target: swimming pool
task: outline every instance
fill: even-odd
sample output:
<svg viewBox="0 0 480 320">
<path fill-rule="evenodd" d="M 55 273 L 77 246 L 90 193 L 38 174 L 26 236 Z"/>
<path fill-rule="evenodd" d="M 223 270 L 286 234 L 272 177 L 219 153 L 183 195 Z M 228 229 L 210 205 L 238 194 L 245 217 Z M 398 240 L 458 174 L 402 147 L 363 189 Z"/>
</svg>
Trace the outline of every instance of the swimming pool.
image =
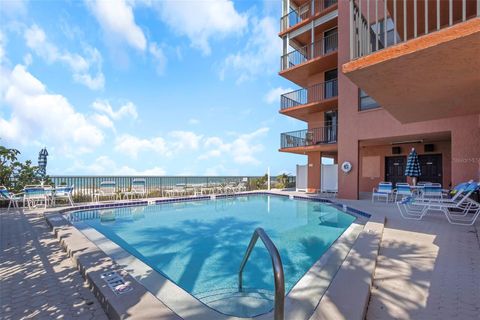
<svg viewBox="0 0 480 320">
<path fill-rule="evenodd" d="M 257 243 L 244 271 L 243 281 L 246 293 L 238 296 L 238 272 L 240 264 L 253 232 L 258 227 L 262 227 L 276 245 L 280 253 L 284 268 L 286 293 L 290 290 L 331 245 L 354 221 L 355 217 L 339 210 L 330 204 L 303 200 L 293 200 L 288 197 L 269 195 L 248 195 L 212 200 L 193 201 L 76 212 L 70 215 L 74 224 L 91 227 L 207 305 L 223 313 L 239 316 L 250 316 L 267 311 L 273 307 L 273 277 L 270 257 L 261 242 Z M 238 300 L 248 295 L 247 307 L 232 306 L 232 298 L 236 293 Z M 248 308 L 249 302 L 253 308 Z"/>
</svg>

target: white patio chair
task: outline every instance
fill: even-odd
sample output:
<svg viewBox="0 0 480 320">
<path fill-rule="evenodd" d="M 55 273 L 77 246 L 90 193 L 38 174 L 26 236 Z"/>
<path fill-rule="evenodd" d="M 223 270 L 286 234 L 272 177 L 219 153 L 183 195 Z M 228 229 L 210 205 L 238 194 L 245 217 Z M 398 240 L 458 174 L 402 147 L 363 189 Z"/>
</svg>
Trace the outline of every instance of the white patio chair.
<svg viewBox="0 0 480 320">
<path fill-rule="evenodd" d="M 397 200 L 400 195 L 402 199 L 405 196 L 412 196 L 413 194 L 411 187 L 408 183 L 396 183 L 396 188 L 394 189 L 395 199 L 395 203 Z"/>
<path fill-rule="evenodd" d="M 25 186 L 24 190 L 23 191 L 23 207 L 27 207 L 27 205 L 29 209 L 35 208 L 39 205 L 43 204 L 45 209 L 46 208 L 49 200 L 47 195 L 47 191 L 48 193 L 50 192 L 48 188 L 46 189 L 42 186 L 37 186 L 32 185 L 28 186 Z"/>
<path fill-rule="evenodd" d="M 375 197 L 379 198 L 383 196 L 386 200 L 386 202 L 388 202 L 391 195 L 393 195 L 393 187 L 391 182 L 380 182 L 377 188 L 373 188 L 372 193 L 372 202 L 374 202 Z"/>
<path fill-rule="evenodd" d="M 18 202 L 22 200 L 23 198 L 23 193 L 16 194 L 9 192 L 7 188 L 3 186 L 0 186 L 0 201 L 9 201 L 8 207 L 7 209 L 8 211 L 13 204 L 13 208 L 18 208 Z"/>
<path fill-rule="evenodd" d="M 92 201 L 94 202 L 98 202 L 102 197 L 111 198 L 115 200 L 117 200 L 119 196 L 116 192 L 116 182 L 114 181 L 104 181 L 100 183 L 99 190 L 96 191 L 92 196 Z"/>
<path fill-rule="evenodd" d="M 132 199 L 137 197 L 138 195 L 141 199 L 146 197 L 146 180 L 144 179 L 134 179 L 131 186 L 131 190 L 123 193 L 124 197 L 128 199 L 131 195 Z"/>
<path fill-rule="evenodd" d="M 65 200 L 71 205 L 69 206 L 73 206 L 74 204 L 72 196 L 74 188 L 73 184 L 72 186 L 60 186 L 55 188 L 52 201 L 53 205 L 56 205 L 56 201 L 59 200 Z"/>
</svg>

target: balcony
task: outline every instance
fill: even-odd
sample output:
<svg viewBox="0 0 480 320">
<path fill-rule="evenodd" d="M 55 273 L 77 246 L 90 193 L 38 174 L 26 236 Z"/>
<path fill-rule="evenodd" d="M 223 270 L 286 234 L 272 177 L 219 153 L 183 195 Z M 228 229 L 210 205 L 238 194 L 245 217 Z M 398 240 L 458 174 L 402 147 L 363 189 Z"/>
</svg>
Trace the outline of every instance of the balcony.
<svg viewBox="0 0 480 320">
<path fill-rule="evenodd" d="M 336 67 L 337 63 L 338 35 L 335 33 L 323 38 L 320 40 L 312 43 L 286 54 L 281 57 L 281 70 L 279 74 L 289 80 L 303 87 L 307 86 L 308 77 L 313 74 Z"/>
<path fill-rule="evenodd" d="M 337 124 L 333 125 L 329 125 L 324 127 L 312 128 L 306 130 L 302 130 L 284 133 L 281 134 L 281 146 L 280 151 L 302 154 L 319 151 L 335 151 L 337 148 Z"/>
<path fill-rule="evenodd" d="M 374 0 L 366 1 L 350 0 L 350 53 L 351 61 L 342 66 L 343 73 L 402 123 L 407 123 L 476 114 L 480 113 L 480 92 L 478 84 L 479 80 L 480 61 L 478 57 L 480 50 L 480 4 L 476 1 L 455 1 L 451 0 L 439 1 L 378 1 Z"/>
<path fill-rule="evenodd" d="M 300 120 L 307 121 L 311 118 L 311 114 L 326 111 L 336 107 L 338 100 L 337 98 L 338 94 L 338 83 L 336 78 L 331 80 L 316 84 L 307 88 L 304 88 L 281 95 L 280 103 L 281 105 L 280 113 L 287 115 Z"/>
<path fill-rule="evenodd" d="M 282 17 L 281 16 L 280 23 L 280 29 L 281 33 L 289 29 L 299 25 L 302 22 L 330 7 L 337 3 L 337 0 L 308 0 L 307 2 L 294 7 L 290 6 L 290 12 Z M 295 2 L 302 2 L 300 1 L 293 2 L 290 4 L 295 4 Z"/>
</svg>

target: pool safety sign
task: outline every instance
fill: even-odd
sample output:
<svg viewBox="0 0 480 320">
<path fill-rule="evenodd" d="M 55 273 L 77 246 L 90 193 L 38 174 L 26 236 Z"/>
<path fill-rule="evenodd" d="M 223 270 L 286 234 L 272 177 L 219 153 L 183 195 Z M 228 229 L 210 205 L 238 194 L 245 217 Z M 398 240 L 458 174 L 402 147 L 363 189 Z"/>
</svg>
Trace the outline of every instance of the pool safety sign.
<svg viewBox="0 0 480 320">
<path fill-rule="evenodd" d="M 133 287 L 129 285 L 129 283 L 124 280 L 117 272 L 112 271 L 110 272 L 106 272 L 101 274 L 101 278 L 105 281 L 111 290 L 117 295 L 123 294 L 129 292 L 133 290 Z"/>
</svg>

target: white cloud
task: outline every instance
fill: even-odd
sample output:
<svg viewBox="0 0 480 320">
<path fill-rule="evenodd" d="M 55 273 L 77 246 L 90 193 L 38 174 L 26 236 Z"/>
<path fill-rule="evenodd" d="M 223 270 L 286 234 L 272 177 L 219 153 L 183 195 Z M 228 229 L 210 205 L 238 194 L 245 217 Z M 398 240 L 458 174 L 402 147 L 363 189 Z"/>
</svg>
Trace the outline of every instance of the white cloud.
<svg viewBox="0 0 480 320">
<path fill-rule="evenodd" d="M 6 56 L 5 53 L 5 49 L 7 40 L 5 35 L 3 31 L 1 29 L 0 32 L 0 64 L 3 63 L 4 60 Z"/>
<path fill-rule="evenodd" d="M 115 144 L 115 150 L 126 155 L 135 159 L 137 158 L 140 152 L 153 152 L 165 156 L 169 156 L 173 153 L 169 149 L 165 140 L 161 137 L 156 137 L 149 139 L 143 139 L 131 135 L 125 134 L 117 137 Z"/>
<path fill-rule="evenodd" d="M 199 160 L 205 160 L 213 158 L 224 157 L 228 158 L 231 157 L 236 164 L 248 164 L 257 165 L 261 162 L 254 156 L 259 152 L 261 152 L 264 148 L 262 144 L 258 142 L 258 138 L 266 134 L 270 129 L 265 127 L 250 133 L 238 135 L 232 142 L 224 142 L 220 137 L 211 137 L 205 140 L 204 147 L 208 150 L 198 157 Z"/>
<path fill-rule="evenodd" d="M 105 128 L 109 128 L 115 131 L 115 126 L 113 122 L 108 116 L 100 114 L 93 114 L 90 118 L 91 120 L 99 126 Z"/>
<path fill-rule="evenodd" d="M 24 57 L 23 61 L 25 66 L 27 67 L 30 66 L 33 60 L 32 55 L 29 53 L 27 53 Z"/>
<path fill-rule="evenodd" d="M 105 79 L 101 70 L 102 66 L 102 59 L 101 55 L 96 48 L 85 47 L 85 57 L 78 54 L 65 51 L 61 52 L 56 46 L 48 40 L 44 31 L 38 26 L 34 24 L 24 32 L 24 36 L 27 46 L 35 52 L 39 56 L 46 60 L 48 63 L 61 62 L 67 65 L 73 73 L 74 81 L 84 85 L 93 90 L 101 89 L 104 87 Z M 95 72 L 95 75 L 90 74 Z"/>
<path fill-rule="evenodd" d="M 262 151 L 265 147 L 258 141 L 270 130 L 266 126 L 250 133 L 242 134 L 233 134 L 233 140 L 227 141 L 219 137 L 208 137 L 189 131 L 173 131 L 168 133 L 165 138 L 159 136 L 151 138 L 141 138 L 130 135 L 123 135 L 118 137 L 115 144 L 115 150 L 125 155 L 135 159 L 142 153 L 152 152 L 158 155 L 169 157 L 183 153 L 191 156 L 196 151 L 200 153 L 197 157 L 198 160 L 220 159 L 221 163 L 225 161 L 229 163 L 258 165 L 260 162 L 257 158 L 258 153 Z"/>
<path fill-rule="evenodd" d="M 5 83 L 2 89 L 1 101 L 11 108 L 10 119 L 0 118 L 0 136 L 13 144 L 31 145 L 48 143 L 63 153 L 70 154 L 89 152 L 103 143 L 104 137 L 103 132 L 97 127 L 88 121 L 84 115 L 77 112 L 63 95 L 48 93 L 45 85 L 38 79 L 26 70 L 25 66 L 16 65 L 12 71 L 2 67 L 1 77 Z"/>
<path fill-rule="evenodd" d="M 267 93 L 264 98 L 267 103 L 269 104 L 278 103 L 280 100 L 280 96 L 285 93 L 289 92 L 294 91 L 294 90 L 290 88 L 276 87 L 278 88 L 273 88 L 269 91 Z"/>
<path fill-rule="evenodd" d="M 10 1 L 1 1 L 1 4 L 2 16 L 7 16 L 11 18 L 15 18 L 19 17 L 24 16 L 27 14 L 27 0 L 12 0 Z"/>
<path fill-rule="evenodd" d="M 188 121 L 189 124 L 191 125 L 195 125 L 200 123 L 200 121 L 198 119 L 194 118 L 190 118 Z"/>
<path fill-rule="evenodd" d="M 161 48 L 155 43 L 153 42 L 149 44 L 149 51 L 152 56 L 153 56 L 156 66 L 156 68 L 157 74 L 162 75 L 164 74 L 167 62 L 167 59 L 162 48 Z"/>
<path fill-rule="evenodd" d="M 152 152 L 156 154 L 168 157 L 183 152 L 189 152 L 197 150 L 201 143 L 202 136 L 189 131 L 172 131 L 167 134 L 168 138 L 166 139 L 162 137 L 142 138 L 136 137 L 132 135 L 126 134 L 117 137 L 115 144 L 115 150 L 132 158 L 136 159 L 141 152 Z"/>
<path fill-rule="evenodd" d="M 86 1 L 88 7 L 94 15 L 108 38 L 114 38 L 125 42 L 134 48 L 143 51 L 146 49 L 147 43 L 145 36 L 141 28 L 136 24 L 133 12 L 132 6 L 124 0 L 109 1 L 101 0 L 97 0 L 95 1 Z"/>
<path fill-rule="evenodd" d="M 104 100 L 97 100 L 92 103 L 92 108 L 98 112 L 106 115 L 114 120 L 118 120 L 124 117 L 130 116 L 134 119 L 137 119 L 138 115 L 136 107 L 132 102 L 127 102 L 121 106 L 115 111 L 108 101 Z"/>
<path fill-rule="evenodd" d="M 86 164 L 82 161 L 76 161 L 72 167 L 67 171 L 78 173 L 86 174 L 105 175 L 115 175 L 126 176 L 130 175 L 145 176 L 161 176 L 166 174 L 166 171 L 162 168 L 157 166 L 150 168 L 142 170 L 138 170 L 130 167 L 126 165 L 119 165 L 114 161 L 107 156 L 98 156 L 92 163 Z"/>
<path fill-rule="evenodd" d="M 254 18 L 251 20 L 253 26 L 244 50 L 226 57 L 221 67 L 220 74 L 220 78 L 224 79 L 227 73 L 231 72 L 237 76 L 237 84 L 254 78 L 260 75 L 265 74 L 275 74 L 278 70 L 278 62 L 281 55 L 281 50 L 282 46 L 281 39 L 277 36 L 278 28 L 278 20 L 268 16 L 261 19 Z"/>
<path fill-rule="evenodd" d="M 171 142 L 172 147 L 175 151 L 188 150 L 198 150 L 200 143 L 201 138 L 202 140 L 202 135 L 198 135 L 192 132 L 188 131 L 173 131 L 168 134 L 173 139 L 169 139 Z"/>
<path fill-rule="evenodd" d="M 224 37 L 228 35 L 241 33 L 247 25 L 247 16 L 236 11 L 232 0 L 214 0 L 212 1 L 160 1 L 155 3 L 159 8 L 161 19 L 173 30 L 180 35 L 184 35 L 189 38 L 192 46 L 201 50 L 203 54 L 208 55 L 212 52 L 208 41 L 215 37 Z"/>
</svg>

